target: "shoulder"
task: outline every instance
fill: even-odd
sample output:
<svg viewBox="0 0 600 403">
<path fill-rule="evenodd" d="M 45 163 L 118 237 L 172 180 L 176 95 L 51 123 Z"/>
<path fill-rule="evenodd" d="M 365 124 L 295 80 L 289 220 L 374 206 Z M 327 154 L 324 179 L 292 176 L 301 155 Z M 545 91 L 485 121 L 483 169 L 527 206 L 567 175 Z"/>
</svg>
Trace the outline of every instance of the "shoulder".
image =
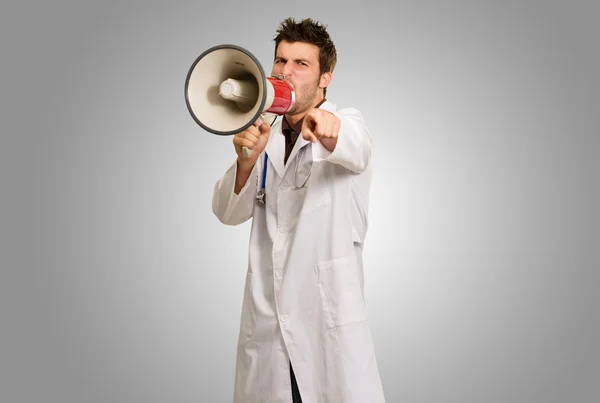
<svg viewBox="0 0 600 403">
<path fill-rule="evenodd" d="M 323 109 L 335 114 L 339 117 L 347 117 L 364 121 L 364 117 L 360 110 L 354 107 L 339 107 L 331 101 L 327 100 L 320 107 L 320 109 Z"/>
</svg>

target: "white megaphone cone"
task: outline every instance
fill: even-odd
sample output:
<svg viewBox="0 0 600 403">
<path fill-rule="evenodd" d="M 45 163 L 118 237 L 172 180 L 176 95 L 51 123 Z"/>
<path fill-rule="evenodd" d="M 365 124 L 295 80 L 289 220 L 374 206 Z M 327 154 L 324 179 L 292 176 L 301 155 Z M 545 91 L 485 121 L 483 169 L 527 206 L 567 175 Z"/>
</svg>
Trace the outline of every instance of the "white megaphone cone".
<svg viewBox="0 0 600 403">
<path fill-rule="evenodd" d="M 188 110 L 195 121 L 205 130 L 218 135 L 234 135 L 261 121 L 272 123 L 277 115 L 284 115 L 293 107 L 295 100 L 295 93 L 291 84 L 278 77 L 267 77 L 255 56 L 245 49 L 235 45 L 225 44 L 212 47 L 201 54 L 190 67 L 185 84 L 185 99 Z M 244 154 L 248 157 L 253 151 L 244 147 Z"/>
</svg>

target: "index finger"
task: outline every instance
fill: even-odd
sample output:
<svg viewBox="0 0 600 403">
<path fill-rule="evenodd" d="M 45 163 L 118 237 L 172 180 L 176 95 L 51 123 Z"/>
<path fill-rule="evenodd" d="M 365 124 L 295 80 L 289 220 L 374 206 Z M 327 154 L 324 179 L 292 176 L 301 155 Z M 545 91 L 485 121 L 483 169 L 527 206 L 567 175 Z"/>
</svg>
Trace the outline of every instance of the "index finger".
<svg viewBox="0 0 600 403">
<path fill-rule="evenodd" d="M 305 140 L 308 140 L 314 143 L 315 142 L 317 141 L 317 138 L 313 132 L 309 127 L 307 127 L 302 130 L 302 135 Z"/>
</svg>

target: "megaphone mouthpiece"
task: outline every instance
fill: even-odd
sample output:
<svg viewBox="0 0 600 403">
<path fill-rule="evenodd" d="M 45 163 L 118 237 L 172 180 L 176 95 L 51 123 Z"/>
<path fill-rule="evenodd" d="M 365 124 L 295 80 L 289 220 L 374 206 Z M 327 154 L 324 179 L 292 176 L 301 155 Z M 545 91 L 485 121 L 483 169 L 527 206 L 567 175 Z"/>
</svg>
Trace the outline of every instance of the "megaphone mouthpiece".
<svg viewBox="0 0 600 403">
<path fill-rule="evenodd" d="M 223 98 L 237 102 L 247 104 L 253 106 L 258 101 L 258 86 L 253 82 L 238 80 L 230 78 L 222 82 L 219 87 L 219 93 Z"/>
</svg>

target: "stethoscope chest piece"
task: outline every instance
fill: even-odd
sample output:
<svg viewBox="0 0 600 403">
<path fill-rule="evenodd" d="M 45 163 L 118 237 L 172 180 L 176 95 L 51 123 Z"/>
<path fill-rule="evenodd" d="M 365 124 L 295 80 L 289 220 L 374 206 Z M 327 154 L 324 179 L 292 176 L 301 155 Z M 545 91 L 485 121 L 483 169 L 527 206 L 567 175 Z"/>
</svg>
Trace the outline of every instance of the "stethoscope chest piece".
<svg viewBox="0 0 600 403">
<path fill-rule="evenodd" d="M 266 194 L 264 190 L 265 189 L 261 189 L 257 192 L 256 196 L 256 200 L 259 204 L 264 205 L 265 205 L 265 198 Z"/>
</svg>

